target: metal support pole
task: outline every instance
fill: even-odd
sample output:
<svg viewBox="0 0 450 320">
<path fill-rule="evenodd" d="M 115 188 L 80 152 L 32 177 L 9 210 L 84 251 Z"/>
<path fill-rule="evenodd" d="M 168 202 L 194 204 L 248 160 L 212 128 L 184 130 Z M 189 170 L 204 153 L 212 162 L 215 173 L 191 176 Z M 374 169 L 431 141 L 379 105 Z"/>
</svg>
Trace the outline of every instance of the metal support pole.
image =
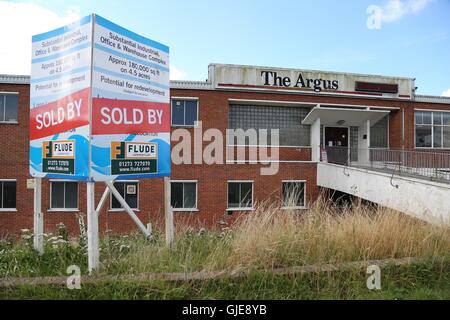
<svg viewBox="0 0 450 320">
<path fill-rule="evenodd" d="M 164 177 L 164 194 L 165 216 L 165 223 L 166 243 L 167 247 L 171 248 L 173 244 L 174 235 L 173 214 L 173 213 L 171 205 L 171 194 L 170 181 L 170 177 Z"/>
<path fill-rule="evenodd" d="M 98 204 L 96 209 L 97 215 L 97 217 L 100 213 L 109 196 L 111 192 L 109 188 L 110 187 L 106 187 L 102 196 Z"/>
<path fill-rule="evenodd" d="M 42 193 L 42 178 L 34 178 L 34 216 L 33 231 L 34 235 L 33 242 L 34 249 L 40 254 L 44 254 L 44 240 L 43 242 L 44 225 L 42 209 L 41 205 Z"/>
<path fill-rule="evenodd" d="M 87 184 L 87 216 L 88 224 L 87 228 L 88 238 L 88 268 L 90 273 L 99 268 L 99 240 L 98 221 L 98 217 L 97 213 L 95 209 L 95 183 L 90 181 Z"/>
</svg>

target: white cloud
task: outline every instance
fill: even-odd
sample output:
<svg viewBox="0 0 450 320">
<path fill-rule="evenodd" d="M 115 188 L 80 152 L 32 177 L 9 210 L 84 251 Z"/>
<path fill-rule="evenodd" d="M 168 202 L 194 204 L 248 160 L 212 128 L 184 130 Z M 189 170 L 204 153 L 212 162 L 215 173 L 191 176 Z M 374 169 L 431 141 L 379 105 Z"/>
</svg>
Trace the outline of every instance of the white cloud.
<svg viewBox="0 0 450 320">
<path fill-rule="evenodd" d="M 404 16 L 410 14 L 416 14 L 424 9 L 431 0 L 404 0 L 406 1 L 398 0 L 389 0 L 387 4 L 381 8 L 381 20 L 384 22 L 392 22 L 396 21 L 400 19 Z"/>
<path fill-rule="evenodd" d="M 1 32 L 0 53 L 0 74 L 30 74 L 31 68 L 31 39 L 32 35 L 48 31 L 70 23 L 80 18 L 79 9 L 76 7 L 69 7 L 65 14 L 61 16 L 52 11 L 33 3 L 13 3 L 6 1 L 0 1 L 0 28 Z"/>
<path fill-rule="evenodd" d="M 184 71 L 179 69 L 172 65 L 170 67 L 170 80 L 185 80 L 187 76 L 187 73 Z"/>
<path fill-rule="evenodd" d="M 442 96 L 449 97 L 450 97 L 450 87 L 449 89 L 443 92 L 442 95 Z"/>
</svg>

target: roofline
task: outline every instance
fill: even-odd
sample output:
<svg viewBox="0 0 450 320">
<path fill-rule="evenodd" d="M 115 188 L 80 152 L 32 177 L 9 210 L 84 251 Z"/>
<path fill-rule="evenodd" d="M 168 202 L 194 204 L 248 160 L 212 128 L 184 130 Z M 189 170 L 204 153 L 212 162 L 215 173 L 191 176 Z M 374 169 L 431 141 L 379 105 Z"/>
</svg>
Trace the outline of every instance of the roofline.
<svg viewBox="0 0 450 320">
<path fill-rule="evenodd" d="M 414 81 L 416 79 L 412 77 L 390 76 L 375 74 L 364 74 L 360 73 L 340 72 L 325 70 L 302 69 L 296 68 L 277 67 L 248 65 L 231 64 L 211 63 L 208 66 L 236 67 L 243 68 L 254 68 L 269 69 L 273 69 L 287 71 L 297 71 L 310 72 L 325 73 L 329 73 L 343 75 L 359 76 L 366 77 L 376 77 L 393 79 L 410 80 Z"/>
<path fill-rule="evenodd" d="M 4 74 L 0 74 L 0 84 L 29 84 L 30 82 L 30 76 L 28 75 L 16 75 Z"/>
<path fill-rule="evenodd" d="M 170 83 L 170 88 L 175 89 L 205 90 L 216 90 L 211 82 L 207 81 L 199 81 L 177 80 L 171 80 Z M 22 75 L 0 74 L 0 84 L 30 84 L 30 75 Z M 433 103 L 450 104 L 450 97 L 441 96 L 425 95 L 418 95 L 416 94 L 413 100 L 410 101 L 416 102 Z"/>
</svg>

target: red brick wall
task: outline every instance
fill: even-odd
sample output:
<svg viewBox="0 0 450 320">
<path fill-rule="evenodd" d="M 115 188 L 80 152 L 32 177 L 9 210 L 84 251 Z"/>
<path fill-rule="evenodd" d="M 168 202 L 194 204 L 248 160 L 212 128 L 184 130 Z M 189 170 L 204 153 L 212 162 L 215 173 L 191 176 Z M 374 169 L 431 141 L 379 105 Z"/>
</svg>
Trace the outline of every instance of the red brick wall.
<svg viewBox="0 0 450 320">
<path fill-rule="evenodd" d="M 281 192 L 281 180 L 307 180 L 307 201 L 312 202 L 317 198 L 319 190 L 316 185 L 316 164 L 308 162 L 311 156 L 309 148 L 280 148 L 280 160 L 302 162 L 280 162 L 278 174 L 271 176 L 260 176 L 260 164 L 243 164 L 209 165 L 202 164 L 172 165 L 172 180 L 198 180 L 198 211 L 193 213 L 175 212 L 175 224 L 180 225 L 181 221 L 197 226 L 218 227 L 221 220 L 231 222 L 236 216 L 249 213 L 237 212 L 230 217 L 227 213 L 227 180 L 254 180 L 254 201 L 259 202 L 268 198 L 279 199 Z M 23 228 L 33 229 L 33 191 L 26 188 L 26 180 L 29 176 L 28 170 L 29 85 L 0 85 L 0 91 L 19 91 L 19 125 L 0 124 L 0 179 L 17 179 L 17 212 L 0 212 L 0 234 L 17 233 Z M 172 89 L 170 95 L 181 97 L 199 97 L 199 118 L 202 122 L 203 131 L 209 128 L 216 128 L 225 134 L 228 123 L 228 115 L 229 99 L 249 99 L 306 102 L 324 104 L 329 103 L 374 106 L 398 107 L 405 110 L 405 148 L 414 148 L 414 108 L 424 108 L 450 110 L 450 105 L 431 104 L 392 100 L 378 100 L 363 98 L 335 97 L 292 94 L 227 91 L 189 90 Z M 139 187 L 139 210 L 137 214 L 144 224 L 150 222 L 156 227 L 162 228 L 164 219 L 163 196 L 163 178 L 140 180 Z M 43 180 L 43 210 L 45 218 L 45 232 L 53 232 L 58 223 L 63 222 L 73 234 L 78 234 L 76 212 L 49 212 L 49 180 Z M 125 212 L 109 212 L 109 202 L 101 212 L 99 221 L 101 233 L 109 232 L 120 233 L 138 230 Z M 389 122 L 389 139 L 391 148 L 402 148 L 402 110 L 391 112 Z M 86 213 L 86 185 L 79 182 L 79 212 Z M 96 202 L 100 199 L 104 188 L 102 184 L 96 183 Z M 211 142 L 204 142 L 204 147 Z M 224 151 L 228 147 L 224 144 Z"/>
</svg>

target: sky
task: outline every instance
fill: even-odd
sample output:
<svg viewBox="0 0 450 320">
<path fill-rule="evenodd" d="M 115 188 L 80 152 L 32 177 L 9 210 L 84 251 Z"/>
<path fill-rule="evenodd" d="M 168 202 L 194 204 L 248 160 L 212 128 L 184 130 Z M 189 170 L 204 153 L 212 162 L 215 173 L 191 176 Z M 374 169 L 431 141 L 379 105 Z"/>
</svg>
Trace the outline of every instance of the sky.
<svg viewBox="0 0 450 320">
<path fill-rule="evenodd" d="M 170 50 L 171 80 L 206 80 L 208 63 L 216 63 L 252 65 L 412 77 L 416 79 L 419 94 L 442 95 L 450 96 L 450 0 L 347 0 L 343 1 L 325 0 L 258 0 L 188 0 L 106 0 L 54 1 L 46 0 L 24 1 L 0 1 L 0 74 L 29 74 L 31 67 L 31 35 L 51 30 L 69 23 L 91 13 L 95 13 L 139 34 L 168 45 Z"/>
</svg>

